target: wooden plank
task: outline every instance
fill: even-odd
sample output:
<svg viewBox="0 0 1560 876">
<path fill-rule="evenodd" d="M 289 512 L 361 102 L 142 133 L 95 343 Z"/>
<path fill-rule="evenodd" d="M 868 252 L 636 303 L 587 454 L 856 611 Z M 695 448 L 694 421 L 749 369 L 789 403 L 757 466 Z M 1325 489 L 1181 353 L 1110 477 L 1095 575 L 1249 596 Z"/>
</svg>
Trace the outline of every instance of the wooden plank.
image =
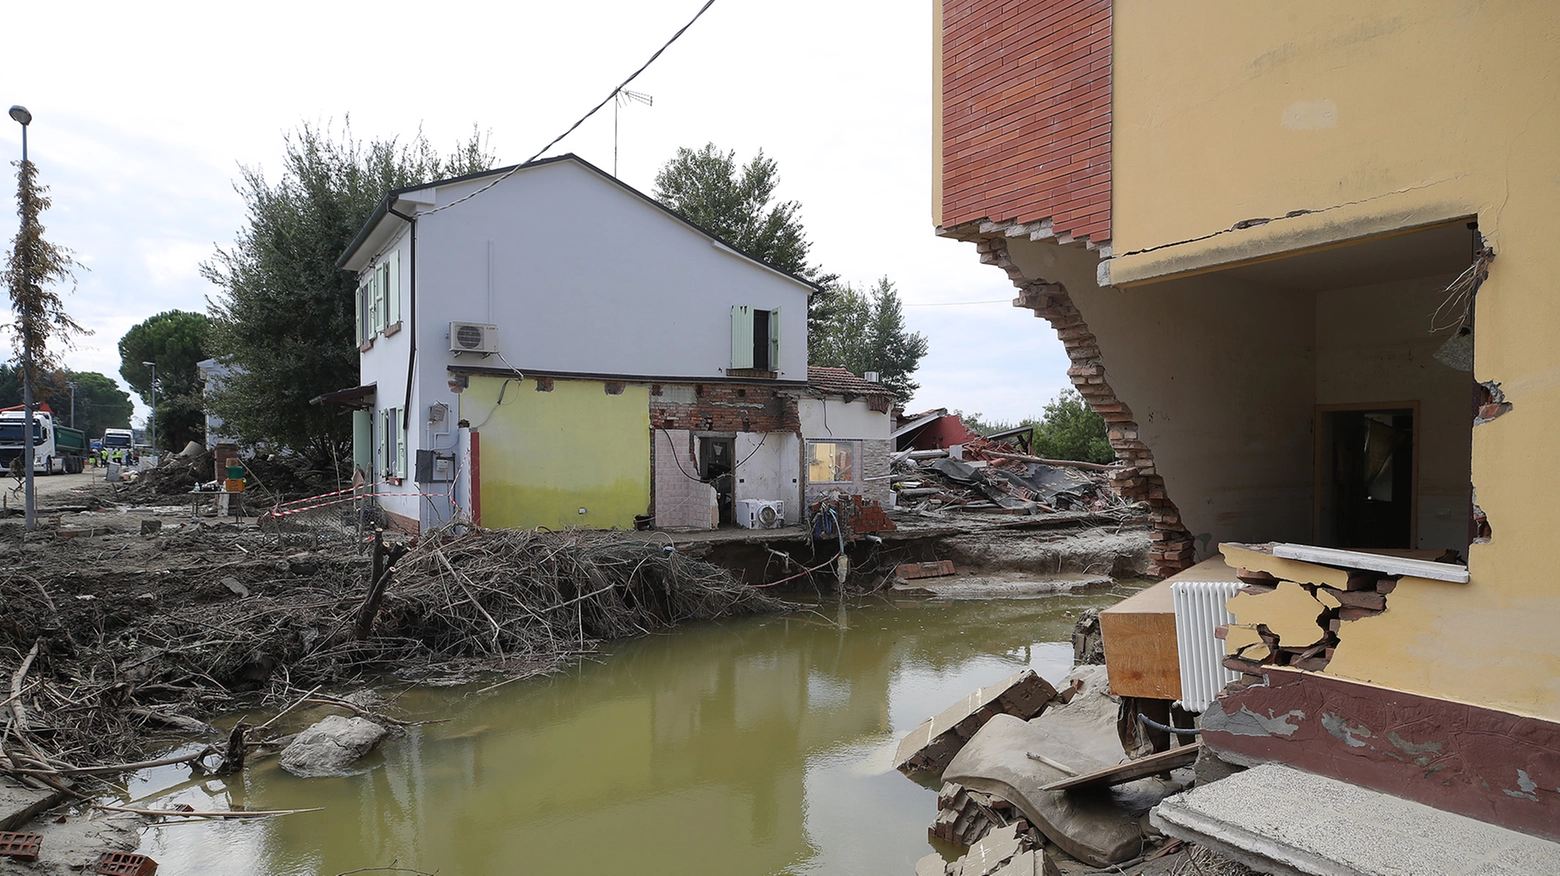
<svg viewBox="0 0 1560 876">
<path fill-rule="evenodd" d="M 1161 699 L 1179 699 L 1181 695 L 1178 651 L 1173 603 L 1170 592 L 1171 580 L 1167 579 L 1100 613 L 1101 631 L 1111 692 L 1118 696 L 1131 696 Z"/>
<path fill-rule="evenodd" d="M 997 713 L 1006 713 L 1027 720 L 1040 714 L 1056 693 L 1051 685 L 1032 670 L 1025 669 L 995 684 L 977 689 L 937 715 L 925 720 L 901 740 L 895 755 L 895 767 L 907 774 L 922 771 L 941 772 L 974 733 Z"/>
<path fill-rule="evenodd" d="M 1195 761 L 1201 746 L 1200 740 L 1193 743 L 1078 776 L 1065 779 L 1043 786 L 1042 790 L 1051 791 L 1094 786 L 1113 786 L 1155 775 L 1172 769 L 1190 765 Z"/>
<path fill-rule="evenodd" d="M 1467 568 L 1458 564 L 1436 562 L 1413 558 L 1288 543 L 1273 544 L 1273 555 L 1281 558 L 1348 568 L 1365 569 L 1396 575 L 1403 575 L 1455 583 L 1468 583 L 1470 576 Z"/>
</svg>

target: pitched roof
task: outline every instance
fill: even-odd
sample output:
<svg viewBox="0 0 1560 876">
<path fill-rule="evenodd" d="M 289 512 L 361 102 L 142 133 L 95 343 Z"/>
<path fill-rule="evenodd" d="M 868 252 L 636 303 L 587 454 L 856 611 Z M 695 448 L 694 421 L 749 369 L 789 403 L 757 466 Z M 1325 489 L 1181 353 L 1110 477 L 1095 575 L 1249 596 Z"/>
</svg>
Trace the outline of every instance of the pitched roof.
<svg viewBox="0 0 1560 876">
<path fill-rule="evenodd" d="M 572 163 L 584 168 L 657 209 L 676 221 L 688 226 L 740 257 L 810 288 L 809 294 L 822 288 L 819 284 L 779 267 L 740 248 L 678 213 L 655 199 L 572 153 L 534 160 L 528 163 L 495 168 L 470 174 L 397 188 L 386 193 L 345 251 L 334 264 L 337 269 L 344 269 L 369 239 L 376 229 L 391 213 L 398 198 L 409 193 L 491 177 L 497 178 L 488 185 L 495 185 L 517 172 L 559 163 Z M 400 219 L 412 218 L 396 212 Z"/>
<path fill-rule="evenodd" d="M 891 396 L 891 391 L 880 383 L 870 382 L 841 367 L 808 366 L 808 388 L 813 391 L 831 395 L 847 395 L 864 397 Z"/>
</svg>

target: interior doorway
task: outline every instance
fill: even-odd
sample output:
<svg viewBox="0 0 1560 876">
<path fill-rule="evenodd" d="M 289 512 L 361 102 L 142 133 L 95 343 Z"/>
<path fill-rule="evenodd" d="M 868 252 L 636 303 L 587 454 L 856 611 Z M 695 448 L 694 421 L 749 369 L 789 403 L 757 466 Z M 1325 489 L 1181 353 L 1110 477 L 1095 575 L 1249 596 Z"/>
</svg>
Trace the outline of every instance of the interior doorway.
<svg viewBox="0 0 1560 876">
<path fill-rule="evenodd" d="M 1318 545 L 1362 549 L 1410 549 L 1417 546 L 1418 452 L 1419 402 L 1318 406 L 1316 424 L 1315 538 Z"/>
<path fill-rule="evenodd" d="M 730 526 L 735 524 L 733 479 L 735 444 L 735 437 L 722 437 L 700 436 L 699 444 L 700 478 L 714 487 L 716 492 L 719 526 Z"/>
</svg>

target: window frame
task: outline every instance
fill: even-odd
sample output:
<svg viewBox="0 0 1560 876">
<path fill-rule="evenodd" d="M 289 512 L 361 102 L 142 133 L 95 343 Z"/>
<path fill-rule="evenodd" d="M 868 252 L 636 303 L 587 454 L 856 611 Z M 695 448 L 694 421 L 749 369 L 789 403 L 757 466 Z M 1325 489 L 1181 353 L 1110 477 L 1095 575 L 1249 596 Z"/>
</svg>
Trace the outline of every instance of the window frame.
<svg viewBox="0 0 1560 876">
<path fill-rule="evenodd" d="M 862 483 L 861 471 L 863 442 L 859 439 L 834 439 L 807 439 L 805 443 L 804 468 L 809 486 L 857 485 Z M 850 479 L 813 480 L 812 471 L 815 458 L 815 448 L 821 445 L 840 446 L 848 447 L 850 454 L 849 461 Z"/>
<path fill-rule="evenodd" d="M 780 328 L 782 313 L 781 308 L 759 308 L 753 305 L 733 305 L 731 309 L 731 345 L 730 366 L 732 370 L 762 371 L 772 373 L 779 373 L 781 334 Z M 767 367 L 759 367 L 757 354 L 761 346 L 767 345 Z M 759 335 L 759 313 L 765 314 L 764 321 L 767 325 L 767 338 Z"/>
</svg>

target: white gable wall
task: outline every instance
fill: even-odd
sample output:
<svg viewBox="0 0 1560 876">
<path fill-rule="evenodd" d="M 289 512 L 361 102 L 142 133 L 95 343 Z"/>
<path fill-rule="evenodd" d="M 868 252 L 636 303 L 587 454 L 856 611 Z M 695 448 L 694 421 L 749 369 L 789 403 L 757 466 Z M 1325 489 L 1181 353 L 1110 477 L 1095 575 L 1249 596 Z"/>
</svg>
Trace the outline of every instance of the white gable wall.
<svg viewBox="0 0 1560 876">
<path fill-rule="evenodd" d="M 381 484 L 378 489 L 384 509 L 434 527 L 451 519 L 450 484 L 413 482 L 417 449 L 454 449 L 453 411 L 459 408 L 446 368 L 453 364 L 574 374 L 656 378 L 717 379 L 726 376 L 732 359 L 732 307 L 739 305 L 780 312 L 778 380 L 806 381 L 806 313 L 809 287 L 736 254 L 599 174 L 569 160 L 523 170 L 465 202 L 416 216 L 414 253 L 410 225 L 391 215 L 383 221 L 401 225 L 365 271 L 397 252 L 402 331 L 375 339 L 373 348 L 362 355 L 362 383 L 377 383 L 376 411 L 407 406 L 407 379 L 412 333 L 417 333 L 416 372 L 411 394 L 404 484 Z M 496 323 L 501 356 L 450 353 L 449 322 Z M 494 180 L 490 177 L 416 192 L 431 201 L 419 209 L 448 205 Z M 443 424 L 431 422 L 430 410 L 446 404 L 453 415 Z M 419 206 L 403 198 L 395 209 L 410 214 Z M 783 479 L 797 475 L 793 465 Z"/>
<path fill-rule="evenodd" d="M 597 375 L 696 378 L 724 377 L 731 362 L 731 311 L 734 304 L 781 311 L 779 380 L 806 381 L 806 286 L 737 255 L 598 174 L 569 160 L 524 170 L 466 202 L 419 219 L 420 331 L 430 364 L 456 361 L 448 352 L 448 323 L 453 320 L 498 324 L 502 357 L 517 368 Z M 486 182 L 480 180 L 438 189 L 438 203 L 447 204 Z M 461 363 L 502 367 L 502 360 L 462 354 Z"/>
</svg>

